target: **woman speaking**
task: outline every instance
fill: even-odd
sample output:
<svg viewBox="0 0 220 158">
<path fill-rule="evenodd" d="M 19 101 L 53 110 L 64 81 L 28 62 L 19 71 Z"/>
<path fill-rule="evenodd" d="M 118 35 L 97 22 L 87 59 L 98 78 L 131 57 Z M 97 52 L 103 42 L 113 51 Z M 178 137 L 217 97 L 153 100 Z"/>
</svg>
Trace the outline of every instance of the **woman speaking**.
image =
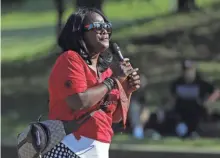
<svg viewBox="0 0 220 158">
<path fill-rule="evenodd" d="M 113 135 L 113 131 L 111 126 L 113 122 L 118 122 L 125 119 L 126 115 L 121 107 L 121 88 L 123 88 L 125 96 L 129 99 L 133 91 L 137 90 L 140 86 L 140 81 L 138 73 L 137 74 L 138 69 L 133 69 L 130 64 L 128 58 L 118 64 L 118 69 L 121 71 L 113 72 L 110 67 L 112 59 L 112 54 L 107 52 L 109 46 L 109 42 L 112 32 L 112 26 L 104 15 L 99 10 L 85 8 L 79 10 L 70 16 L 59 37 L 58 42 L 59 46 L 63 49 L 63 53 L 59 55 L 52 69 L 49 79 L 49 118 L 53 120 L 62 120 L 66 121 L 73 120 L 78 120 L 89 113 L 90 117 L 82 122 L 78 128 L 64 138 L 61 143 L 57 145 L 50 151 L 44 155 L 44 158 L 72 158 L 76 157 L 85 158 L 108 158 L 109 147 Z"/>
</svg>

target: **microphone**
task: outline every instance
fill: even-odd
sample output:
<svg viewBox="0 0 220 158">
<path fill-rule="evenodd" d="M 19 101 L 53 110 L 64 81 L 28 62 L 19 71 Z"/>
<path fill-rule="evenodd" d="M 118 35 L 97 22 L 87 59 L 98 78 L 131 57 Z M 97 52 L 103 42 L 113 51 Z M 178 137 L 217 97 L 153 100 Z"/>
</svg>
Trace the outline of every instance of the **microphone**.
<svg viewBox="0 0 220 158">
<path fill-rule="evenodd" d="M 115 54 L 121 62 L 122 60 L 123 62 L 124 58 L 120 50 L 119 46 L 115 43 L 113 43 L 111 47 L 114 54 Z"/>
<path fill-rule="evenodd" d="M 124 59 L 123 55 L 122 54 L 118 45 L 116 44 L 118 43 L 112 43 L 111 48 L 113 52 L 113 54 L 115 54 L 119 60 L 119 61 L 123 61 Z M 130 77 L 131 77 L 131 75 L 127 76 Z"/>
</svg>

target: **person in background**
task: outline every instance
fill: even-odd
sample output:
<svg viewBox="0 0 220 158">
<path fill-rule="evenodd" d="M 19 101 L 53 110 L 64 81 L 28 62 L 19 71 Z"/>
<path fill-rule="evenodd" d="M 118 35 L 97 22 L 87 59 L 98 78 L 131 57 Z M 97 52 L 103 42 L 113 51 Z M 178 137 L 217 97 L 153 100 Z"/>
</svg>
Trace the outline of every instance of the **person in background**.
<svg viewBox="0 0 220 158">
<path fill-rule="evenodd" d="M 182 64 L 182 75 L 176 79 L 171 83 L 170 88 L 171 96 L 170 105 L 174 105 L 172 109 L 173 114 L 177 116 L 178 120 L 175 129 L 177 135 L 183 137 L 189 136 L 193 136 L 197 135 L 196 131 L 197 127 L 201 120 L 207 119 L 208 115 L 208 106 L 219 98 L 220 94 L 219 90 L 211 83 L 205 80 L 198 72 L 195 62 L 190 60 L 185 60 Z"/>
</svg>

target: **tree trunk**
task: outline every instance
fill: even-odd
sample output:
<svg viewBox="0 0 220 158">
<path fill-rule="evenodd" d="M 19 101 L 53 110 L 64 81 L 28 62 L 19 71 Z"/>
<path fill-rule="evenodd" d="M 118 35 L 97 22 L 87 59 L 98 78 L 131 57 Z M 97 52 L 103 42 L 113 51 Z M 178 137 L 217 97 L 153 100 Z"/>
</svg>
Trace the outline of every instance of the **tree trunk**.
<svg viewBox="0 0 220 158">
<path fill-rule="evenodd" d="M 64 11 L 65 10 L 64 5 L 64 1 L 62 0 L 54 0 L 55 5 L 57 14 L 57 18 L 56 33 L 57 37 L 58 37 L 62 28 L 62 24 L 64 23 L 62 23 Z"/>
<path fill-rule="evenodd" d="M 76 8 L 84 7 L 95 8 L 100 10 L 101 11 L 102 11 L 102 7 L 104 2 L 104 0 L 76 0 Z"/>
<path fill-rule="evenodd" d="M 179 12 L 186 11 L 190 11 L 197 8 L 196 5 L 195 0 L 178 0 L 178 10 Z"/>
</svg>

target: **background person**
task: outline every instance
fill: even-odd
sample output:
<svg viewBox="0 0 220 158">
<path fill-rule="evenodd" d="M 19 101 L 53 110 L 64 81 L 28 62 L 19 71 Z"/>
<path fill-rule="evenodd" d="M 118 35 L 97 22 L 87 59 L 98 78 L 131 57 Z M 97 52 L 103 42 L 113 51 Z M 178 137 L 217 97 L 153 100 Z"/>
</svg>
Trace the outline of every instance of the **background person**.
<svg viewBox="0 0 220 158">
<path fill-rule="evenodd" d="M 178 130 L 187 129 L 185 134 L 185 132 L 184 131 L 182 135 L 190 135 L 194 132 L 195 132 L 197 128 L 199 123 L 203 120 L 207 120 L 208 116 L 208 106 L 209 104 L 214 102 L 215 101 L 219 98 L 219 90 L 211 83 L 205 80 L 198 72 L 195 62 L 190 60 L 185 60 L 182 64 L 182 75 L 173 81 L 170 86 L 171 97 L 172 97 L 170 104 L 174 105 L 171 111 L 176 115 L 179 120 L 177 121 L 182 124 L 177 124 L 176 129 L 178 133 Z"/>
</svg>

